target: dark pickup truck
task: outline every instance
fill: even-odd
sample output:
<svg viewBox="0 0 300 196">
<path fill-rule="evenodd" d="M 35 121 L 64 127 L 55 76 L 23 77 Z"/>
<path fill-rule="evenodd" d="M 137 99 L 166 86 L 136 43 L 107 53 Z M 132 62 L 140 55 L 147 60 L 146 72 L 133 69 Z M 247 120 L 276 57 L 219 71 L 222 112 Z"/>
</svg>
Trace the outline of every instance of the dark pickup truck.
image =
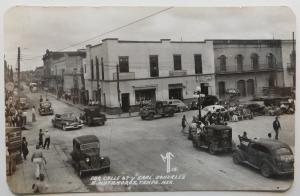
<svg viewBox="0 0 300 196">
<path fill-rule="evenodd" d="M 168 102 L 164 101 L 155 101 L 157 102 L 153 102 L 144 106 L 140 109 L 140 113 L 141 119 L 146 120 L 146 119 L 151 120 L 155 118 L 159 118 L 169 116 L 167 117 L 174 116 L 176 109 L 176 107 L 177 106 L 168 104 Z"/>
</svg>

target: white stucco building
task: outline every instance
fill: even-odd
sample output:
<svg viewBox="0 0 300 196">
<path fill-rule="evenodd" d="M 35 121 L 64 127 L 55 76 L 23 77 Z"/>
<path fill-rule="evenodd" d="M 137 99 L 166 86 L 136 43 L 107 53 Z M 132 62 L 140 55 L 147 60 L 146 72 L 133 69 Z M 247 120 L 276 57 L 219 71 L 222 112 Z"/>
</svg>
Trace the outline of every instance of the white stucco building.
<svg viewBox="0 0 300 196">
<path fill-rule="evenodd" d="M 129 107 L 134 108 L 139 105 L 141 100 L 167 100 L 172 98 L 181 99 L 187 101 L 193 99 L 193 92 L 197 86 L 201 86 L 204 94 L 215 94 L 214 62 L 213 45 L 213 41 L 195 42 L 190 42 L 172 41 L 168 39 L 162 39 L 159 41 L 126 41 L 115 39 L 104 39 L 101 43 L 93 46 L 89 45 L 87 47 L 86 64 L 84 69 L 85 73 L 86 88 L 89 92 L 89 98 L 101 101 L 101 105 L 112 110 L 119 108 L 119 104 L 117 86 L 117 65 L 119 65 L 120 104 L 123 111 L 127 111 Z"/>
</svg>

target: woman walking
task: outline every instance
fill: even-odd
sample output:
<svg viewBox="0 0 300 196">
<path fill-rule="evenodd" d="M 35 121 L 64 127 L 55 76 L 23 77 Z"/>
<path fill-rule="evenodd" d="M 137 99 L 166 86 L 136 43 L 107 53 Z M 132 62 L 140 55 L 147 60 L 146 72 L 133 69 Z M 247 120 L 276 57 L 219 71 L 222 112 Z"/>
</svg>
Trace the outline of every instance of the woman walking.
<svg viewBox="0 0 300 196">
<path fill-rule="evenodd" d="M 36 122 L 36 113 L 35 106 L 33 106 L 32 109 L 32 122 Z"/>
</svg>

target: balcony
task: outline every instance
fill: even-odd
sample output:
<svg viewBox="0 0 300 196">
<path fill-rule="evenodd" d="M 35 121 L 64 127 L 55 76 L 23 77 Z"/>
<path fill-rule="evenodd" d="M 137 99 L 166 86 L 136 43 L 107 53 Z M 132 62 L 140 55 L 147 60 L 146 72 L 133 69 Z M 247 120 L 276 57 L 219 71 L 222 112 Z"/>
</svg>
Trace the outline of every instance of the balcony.
<svg viewBox="0 0 300 196">
<path fill-rule="evenodd" d="M 232 65 L 226 66 L 226 70 L 224 70 L 220 69 L 220 66 L 217 66 L 215 72 L 216 70 L 216 74 L 232 74 L 247 73 L 264 72 L 277 71 L 281 71 L 283 70 L 282 66 L 278 65 L 274 65 L 273 67 L 268 66 L 270 65 L 264 64 L 259 64 L 258 68 L 256 69 L 254 69 L 252 65 L 243 65 L 243 67 L 242 69 L 237 67 L 237 65 Z"/>
<path fill-rule="evenodd" d="M 135 72 L 122 72 L 124 73 L 119 73 L 119 80 L 131 80 L 135 79 Z M 115 71 L 113 74 L 113 80 L 117 80 L 117 74 Z"/>
<path fill-rule="evenodd" d="M 173 71 L 169 71 L 169 76 L 183 76 L 187 75 L 187 71 L 185 70 L 171 70 Z"/>
</svg>

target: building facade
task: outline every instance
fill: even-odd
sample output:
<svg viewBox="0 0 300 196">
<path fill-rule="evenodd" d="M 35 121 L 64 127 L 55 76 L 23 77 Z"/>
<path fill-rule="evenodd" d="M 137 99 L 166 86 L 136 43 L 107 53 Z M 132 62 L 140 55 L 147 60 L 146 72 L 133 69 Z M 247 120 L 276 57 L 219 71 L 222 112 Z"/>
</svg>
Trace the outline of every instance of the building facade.
<svg viewBox="0 0 300 196">
<path fill-rule="evenodd" d="M 157 100 L 180 99 L 184 101 L 190 101 L 197 86 L 201 86 L 204 94 L 215 94 L 213 43 L 212 41 L 196 42 L 177 42 L 167 39 L 163 39 L 159 41 L 124 41 L 116 39 L 104 39 L 101 44 L 92 46 L 88 45 L 87 50 L 85 70 L 85 83 L 91 99 L 98 100 L 103 107 L 117 110 L 120 108 L 125 112 L 139 105 L 142 101 Z M 119 94 L 118 91 L 118 71 L 119 73 Z"/>
<path fill-rule="evenodd" d="M 282 52 L 282 45 L 280 40 L 213 40 L 213 44 L 215 67 L 216 91 L 219 98 L 224 98 L 228 89 L 237 89 L 241 97 L 251 98 L 257 96 L 265 96 L 270 94 L 269 90 L 276 87 L 284 87 L 284 78 Z"/>
<path fill-rule="evenodd" d="M 295 47 L 296 49 L 295 41 L 293 40 L 283 40 L 282 43 L 282 60 L 284 75 L 284 83 L 285 87 L 290 87 L 295 88 L 296 80 L 295 72 L 296 70 L 296 56 Z"/>
<path fill-rule="evenodd" d="M 51 51 L 47 50 L 45 55 L 43 56 L 44 68 L 44 78 L 45 82 L 44 86 L 48 87 L 51 92 L 59 94 L 65 93 L 69 94 L 73 96 L 80 96 L 82 92 L 80 91 L 86 89 L 84 88 L 83 69 L 83 65 L 86 54 L 85 50 L 72 51 L 60 52 Z"/>
</svg>

